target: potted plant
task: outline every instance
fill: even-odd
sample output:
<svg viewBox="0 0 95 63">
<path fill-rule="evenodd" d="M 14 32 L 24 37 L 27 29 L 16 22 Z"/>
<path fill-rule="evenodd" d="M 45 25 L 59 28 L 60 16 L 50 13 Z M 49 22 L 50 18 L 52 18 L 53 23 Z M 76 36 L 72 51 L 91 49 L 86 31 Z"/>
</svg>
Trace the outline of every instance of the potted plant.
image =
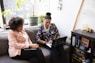
<svg viewBox="0 0 95 63">
<path fill-rule="evenodd" d="M 6 16 L 7 16 L 14 13 L 11 9 L 7 9 L 3 11 L 2 14 L 2 15 L 4 18 L 5 20 Z M 27 1 L 28 0 L 16 0 L 16 5 L 17 9 L 20 9 L 22 4 L 23 3 Z M 7 24 L 6 22 L 5 24 Z"/>
<path fill-rule="evenodd" d="M 32 9 L 32 14 L 29 18 L 30 21 L 29 22 L 31 26 L 37 25 L 38 24 L 37 20 L 38 22 L 38 18 L 35 14 L 35 6 L 36 0 L 31 0 L 30 2 Z M 17 8 L 20 9 L 23 2 L 29 1 L 27 0 L 15 0 L 17 1 L 16 5 L 17 3 Z"/>
<path fill-rule="evenodd" d="M 34 0 L 31 1 L 32 9 L 32 16 L 30 16 L 30 25 L 33 26 L 38 24 L 38 18 L 35 14 L 35 5 L 36 1 Z"/>
<path fill-rule="evenodd" d="M 40 15 L 38 18 L 38 25 L 41 25 L 43 22 L 43 17 L 44 19 L 45 15 Z"/>
<path fill-rule="evenodd" d="M 2 15 L 4 19 L 3 28 L 9 28 L 5 20 L 5 17 L 10 14 L 12 14 L 12 11 L 9 9 L 4 11 L 3 10 Z"/>
<path fill-rule="evenodd" d="M 32 0 L 31 2 L 32 6 L 32 16 L 30 16 L 30 25 L 32 26 L 40 24 L 38 23 L 39 17 L 35 15 L 35 10 L 36 0 Z M 42 0 L 39 0 L 40 3 Z"/>
<path fill-rule="evenodd" d="M 32 2 L 30 2 L 32 9 L 32 13 L 30 17 L 29 16 L 30 21 L 30 25 L 33 25 L 31 26 L 36 25 L 38 24 L 38 16 L 35 15 L 35 4 L 36 6 L 35 2 L 36 4 L 36 0 L 29 0 Z M 20 10 L 23 3 L 25 4 L 26 1 L 29 1 L 27 0 L 16 0 L 16 5 L 19 12 L 19 8 Z M 4 17 L 4 18 L 8 15 L 14 13 L 11 9 L 10 9 L 3 11 L 2 14 Z M 40 3 L 42 0 L 39 0 Z"/>
</svg>

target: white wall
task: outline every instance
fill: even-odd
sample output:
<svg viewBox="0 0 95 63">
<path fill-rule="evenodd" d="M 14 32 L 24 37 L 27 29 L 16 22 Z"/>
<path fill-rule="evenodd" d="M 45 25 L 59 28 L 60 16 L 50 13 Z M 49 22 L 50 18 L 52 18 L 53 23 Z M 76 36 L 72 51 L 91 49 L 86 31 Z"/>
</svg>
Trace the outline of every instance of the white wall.
<svg viewBox="0 0 95 63">
<path fill-rule="evenodd" d="M 38 16 L 41 15 L 45 15 L 45 13 L 50 11 L 50 0 L 42 0 L 40 3 L 39 0 L 37 0 L 36 6 L 37 8 L 36 7 L 36 12 Z"/>
<path fill-rule="evenodd" d="M 84 3 L 84 5 L 79 17 L 78 22 L 76 28 L 77 29 L 83 29 L 85 27 L 83 26 L 89 27 L 93 29 L 95 32 L 95 0 L 85 0 Z"/>
<path fill-rule="evenodd" d="M 70 36 L 71 35 L 71 31 L 73 28 L 73 27 L 76 17 L 77 14 L 82 0 L 62 0 L 63 2 L 63 9 L 62 10 L 58 10 L 57 6 L 58 8 L 58 0 L 50 0 L 50 10 L 52 14 L 52 22 L 56 24 L 59 30 L 61 36 L 65 35 Z"/>
</svg>

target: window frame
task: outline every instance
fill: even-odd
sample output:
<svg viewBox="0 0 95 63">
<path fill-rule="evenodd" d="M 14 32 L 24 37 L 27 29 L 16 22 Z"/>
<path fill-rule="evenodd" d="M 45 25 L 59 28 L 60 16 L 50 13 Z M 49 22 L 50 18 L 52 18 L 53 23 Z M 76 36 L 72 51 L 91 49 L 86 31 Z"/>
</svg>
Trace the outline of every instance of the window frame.
<svg viewBox="0 0 95 63">
<path fill-rule="evenodd" d="M 4 10 L 4 5 L 3 0 L 0 0 L 1 10 L 1 14 Z M 2 16 L 3 22 L 3 24 L 6 24 L 5 18 L 6 17 Z"/>
</svg>

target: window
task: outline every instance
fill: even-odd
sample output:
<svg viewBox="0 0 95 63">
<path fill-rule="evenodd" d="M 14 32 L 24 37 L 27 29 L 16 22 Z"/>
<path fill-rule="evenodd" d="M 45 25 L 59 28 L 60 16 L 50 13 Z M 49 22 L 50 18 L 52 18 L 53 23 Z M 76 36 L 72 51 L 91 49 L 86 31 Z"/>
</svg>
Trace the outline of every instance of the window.
<svg viewBox="0 0 95 63">
<path fill-rule="evenodd" d="M 3 21 L 1 11 L 1 4 L 0 6 L 0 28 L 3 24 Z"/>
<path fill-rule="evenodd" d="M 35 16 L 39 16 L 40 14 L 45 14 L 46 12 L 50 11 L 50 9 L 49 9 L 50 7 L 49 8 L 50 4 L 49 4 L 50 1 L 49 0 L 41 0 L 41 3 L 40 0 L 26 0 L 27 1 L 22 3 L 21 8 L 20 9 L 17 9 L 17 6 L 16 6 L 16 0 L 11 0 L 9 1 L 9 0 L 3 0 L 3 6 L 4 6 L 4 10 L 11 10 L 11 14 L 8 14 L 8 15 L 7 14 L 5 20 L 6 20 L 6 24 L 8 24 L 8 22 L 12 16 L 13 17 L 13 16 L 20 16 L 20 17 L 23 17 L 25 19 L 25 23 L 29 23 L 29 17 L 31 17 L 33 13 L 33 6 L 34 6 L 34 13 L 35 13 Z M 6 3 L 6 2 L 8 2 Z M 35 5 L 35 6 L 34 5 Z M 38 12 L 39 11 L 39 12 Z"/>
</svg>

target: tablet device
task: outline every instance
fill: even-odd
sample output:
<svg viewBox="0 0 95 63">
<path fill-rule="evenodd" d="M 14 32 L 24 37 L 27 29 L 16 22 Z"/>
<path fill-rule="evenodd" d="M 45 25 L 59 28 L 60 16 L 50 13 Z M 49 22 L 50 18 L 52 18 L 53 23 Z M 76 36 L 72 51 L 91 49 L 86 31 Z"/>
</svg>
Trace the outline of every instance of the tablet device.
<svg viewBox="0 0 95 63">
<path fill-rule="evenodd" d="M 52 46 L 56 46 L 65 44 L 66 42 L 67 36 L 63 37 L 61 37 L 57 39 L 53 40 Z"/>
</svg>

